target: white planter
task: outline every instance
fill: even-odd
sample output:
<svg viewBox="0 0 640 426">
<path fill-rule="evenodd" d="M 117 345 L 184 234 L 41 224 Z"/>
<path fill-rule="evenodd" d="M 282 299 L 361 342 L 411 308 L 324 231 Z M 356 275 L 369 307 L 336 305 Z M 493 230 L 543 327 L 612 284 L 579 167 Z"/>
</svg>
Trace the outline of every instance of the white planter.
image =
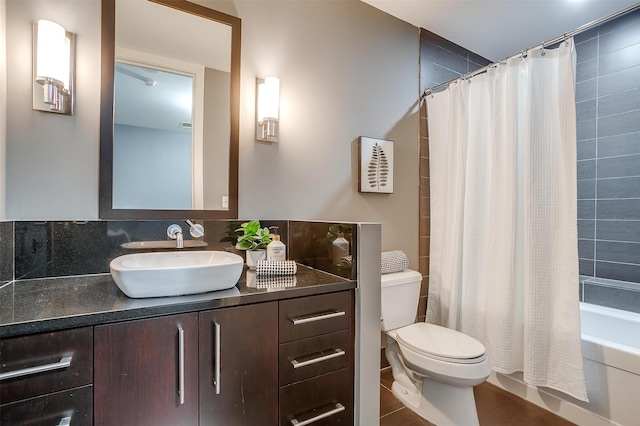
<svg viewBox="0 0 640 426">
<path fill-rule="evenodd" d="M 262 249 L 263 250 L 256 250 L 252 251 L 248 250 L 246 252 L 246 262 L 249 269 L 254 270 L 256 267 L 257 262 L 260 260 L 265 260 L 266 258 L 266 250 Z"/>
</svg>

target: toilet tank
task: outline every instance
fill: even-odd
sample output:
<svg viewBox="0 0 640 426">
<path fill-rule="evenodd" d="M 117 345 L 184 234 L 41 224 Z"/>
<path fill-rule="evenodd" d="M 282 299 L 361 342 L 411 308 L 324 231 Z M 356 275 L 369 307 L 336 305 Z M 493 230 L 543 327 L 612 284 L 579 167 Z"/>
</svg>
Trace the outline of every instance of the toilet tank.
<svg viewBox="0 0 640 426">
<path fill-rule="evenodd" d="M 412 270 L 407 269 L 401 272 L 382 274 L 381 279 L 381 299 L 382 331 L 388 331 L 414 323 L 415 321 L 419 299 L 422 277 L 420 273 Z"/>
</svg>

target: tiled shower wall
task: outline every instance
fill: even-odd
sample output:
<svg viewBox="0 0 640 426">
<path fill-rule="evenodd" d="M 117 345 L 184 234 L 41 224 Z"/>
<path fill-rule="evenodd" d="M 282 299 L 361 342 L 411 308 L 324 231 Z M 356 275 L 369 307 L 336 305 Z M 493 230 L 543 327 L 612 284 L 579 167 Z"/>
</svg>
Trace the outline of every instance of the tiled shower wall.
<svg viewBox="0 0 640 426">
<path fill-rule="evenodd" d="M 581 274 L 625 281 L 640 281 L 640 9 L 633 13 L 622 17 L 576 36 L 578 61 L 576 93 L 578 125 L 578 176 L 580 267 Z"/>
<path fill-rule="evenodd" d="M 628 282 L 640 283 L 640 8 L 635 11 L 575 36 L 577 55 L 576 85 L 578 176 L 578 221 L 580 273 L 585 281 L 581 288 L 583 301 L 625 309 L 640 311 L 640 284 L 634 286 Z M 615 283 L 619 280 L 628 283 Z"/>
<path fill-rule="evenodd" d="M 582 301 L 640 312 L 640 283 L 640 265 L 640 9 L 574 36 L 577 52 L 576 86 L 578 151 L 578 228 L 581 283 L 580 296 Z M 489 61 L 422 28 L 420 54 L 420 91 L 487 65 Z M 419 320 L 424 320 L 428 287 L 429 239 L 429 169 L 428 138 L 426 108 L 421 107 L 420 187 L 420 271 L 424 276 L 419 309 Z"/>
<path fill-rule="evenodd" d="M 640 10 L 630 13 L 575 36 L 577 51 L 577 81 L 576 90 L 578 146 L 578 225 L 581 284 L 580 295 L 582 301 L 640 312 L 640 284 L 636 287 L 627 282 L 640 283 Z M 420 61 L 420 91 L 487 65 L 489 61 L 428 31 L 421 29 Z M 427 113 L 424 105 L 421 109 L 420 184 L 420 272 L 424 275 L 418 317 L 422 321 L 425 317 L 429 269 L 429 167 Z"/>
</svg>

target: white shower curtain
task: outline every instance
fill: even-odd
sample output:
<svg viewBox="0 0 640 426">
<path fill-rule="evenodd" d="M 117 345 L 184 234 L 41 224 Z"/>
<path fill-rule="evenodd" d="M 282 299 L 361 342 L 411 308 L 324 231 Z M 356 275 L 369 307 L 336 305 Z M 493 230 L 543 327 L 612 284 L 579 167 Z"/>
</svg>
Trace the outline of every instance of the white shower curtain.
<svg viewBox="0 0 640 426">
<path fill-rule="evenodd" d="M 454 83 L 447 90 L 427 97 L 429 140 L 431 204 L 430 268 L 427 322 L 443 325 L 469 334 L 484 344 L 493 370 L 506 374 L 521 371 L 527 383 L 559 390 L 581 400 L 587 400 L 582 359 L 579 314 L 577 233 L 576 132 L 573 40 L 569 39 L 557 49 L 530 51 L 525 59 L 514 57 L 481 75 Z"/>
</svg>

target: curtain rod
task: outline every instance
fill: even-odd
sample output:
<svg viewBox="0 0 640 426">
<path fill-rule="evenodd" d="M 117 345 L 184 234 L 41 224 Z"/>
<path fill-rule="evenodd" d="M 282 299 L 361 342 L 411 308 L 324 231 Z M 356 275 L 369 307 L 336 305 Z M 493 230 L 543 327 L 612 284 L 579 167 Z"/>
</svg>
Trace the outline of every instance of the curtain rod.
<svg viewBox="0 0 640 426">
<path fill-rule="evenodd" d="M 562 35 L 546 41 L 542 43 L 529 48 L 521 52 L 485 66 L 476 70 L 452 79 L 432 87 L 426 88 L 420 97 L 420 100 L 437 90 L 447 86 L 457 80 L 470 78 L 482 73 L 490 68 L 515 57 L 524 56 L 526 51 L 539 49 L 557 43 L 584 31 L 608 21 L 628 13 L 640 7 L 640 2 L 639 2 L 626 8 L 599 19 L 583 25 L 571 31 L 567 32 Z"/>
</svg>

